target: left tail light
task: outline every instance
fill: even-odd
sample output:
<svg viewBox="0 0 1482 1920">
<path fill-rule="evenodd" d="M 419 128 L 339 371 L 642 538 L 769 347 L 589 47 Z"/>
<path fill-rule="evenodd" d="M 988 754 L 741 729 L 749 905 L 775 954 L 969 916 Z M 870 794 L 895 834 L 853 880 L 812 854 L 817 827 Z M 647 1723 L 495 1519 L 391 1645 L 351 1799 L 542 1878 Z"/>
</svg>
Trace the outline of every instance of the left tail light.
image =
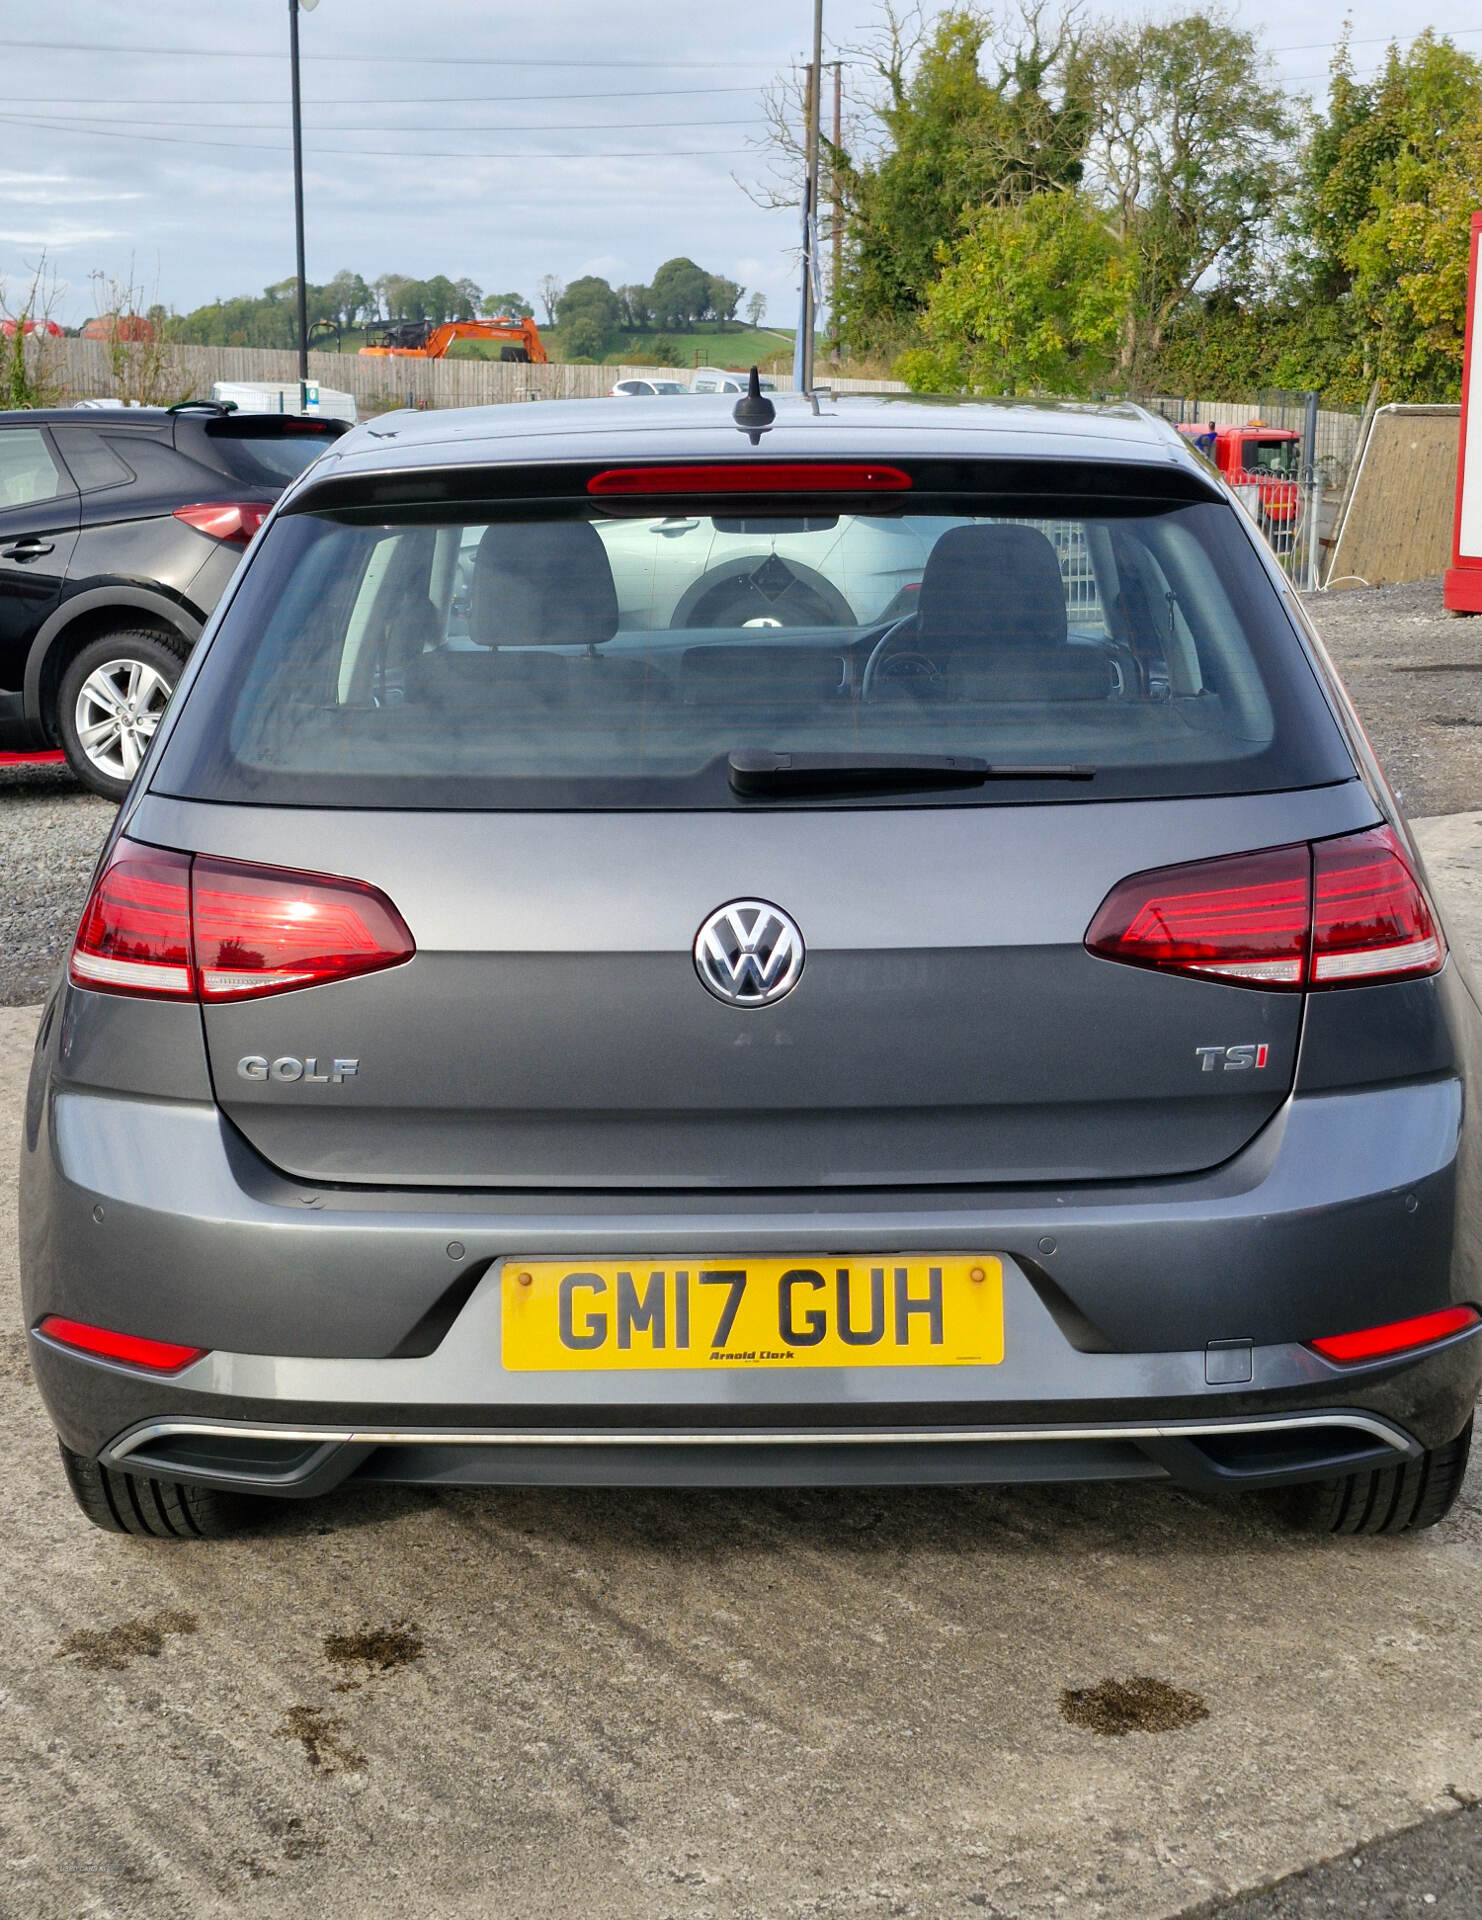
<svg viewBox="0 0 1482 1920">
<path fill-rule="evenodd" d="M 174 510 L 174 517 L 209 536 L 225 542 L 247 545 L 271 511 L 271 503 L 257 502 L 204 502 L 182 506 Z"/>
<path fill-rule="evenodd" d="M 1220 979 L 1232 984 L 1286 992 L 1371 984 L 1437 973 L 1447 957 L 1444 936 L 1396 833 L 1388 826 L 1331 840 L 1276 848 L 1133 875 L 1112 889 L 1087 930 L 1084 944 L 1099 957 L 1157 970 Z"/>
<path fill-rule="evenodd" d="M 363 975 L 401 964 L 415 954 L 415 942 L 397 910 L 380 890 L 359 881 L 151 848 L 121 839 L 94 885 L 74 942 L 68 971 L 74 984 L 97 991 L 212 1002 L 249 999 Z"/>
</svg>

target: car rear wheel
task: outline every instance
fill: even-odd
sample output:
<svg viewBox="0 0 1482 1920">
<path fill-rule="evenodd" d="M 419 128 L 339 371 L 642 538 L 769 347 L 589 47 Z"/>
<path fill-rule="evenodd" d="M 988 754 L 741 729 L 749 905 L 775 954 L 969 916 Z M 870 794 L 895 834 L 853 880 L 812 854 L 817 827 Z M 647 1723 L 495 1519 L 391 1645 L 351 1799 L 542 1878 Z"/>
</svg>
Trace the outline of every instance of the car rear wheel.
<svg viewBox="0 0 1482 1920">
<path fill-rule="evenodd" d="M 240 1530 L 252 1515 L 254 1503 L 245 1498 L 188 1483 L 152 1477 L 135 1476 L 111 1470 L 59 1443 L 64 1471 L 76 1503 L 94 1526 L 113 1533 L 163 1538 L 192 1539 L 228 1536 Z"/>
<path fill-rule="evenodd" d="M 188 649 L 184 640 L 145 630 L 120 630 L 90 642 L 74 658 L 63 675 L 58 695 L 57 720 L 60 742 L 74 775 L 85 785 L 108 798 L 121 799 L 127 791 L 177 683 Z"/>
<path fill-rule="evenodd" d="M 1290 1525 L 1307 1532 L 1365 1535 L 1398 1534 L 1422 1530 L 1438 1523 L 1453 1506 L 1465 1478 L 1472 1434 L 1471 1421 L 1453 1441 L 1425 1452 L 1416 1460 L 1297 1487 L 1271 1496 L 1281 1518 Z"/>
</svg>

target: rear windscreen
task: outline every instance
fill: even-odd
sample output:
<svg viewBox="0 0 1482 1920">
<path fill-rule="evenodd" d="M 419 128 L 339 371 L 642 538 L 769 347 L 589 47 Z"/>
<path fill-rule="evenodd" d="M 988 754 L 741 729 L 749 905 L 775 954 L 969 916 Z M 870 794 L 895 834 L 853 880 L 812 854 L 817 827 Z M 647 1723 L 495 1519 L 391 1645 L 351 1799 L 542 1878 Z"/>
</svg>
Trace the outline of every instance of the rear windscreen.
<svg viewBox="0 0 1482 1920">
<path fill-rule="evenodd" d="M 225 471 L 250 484 L 280 488 L 314 462 L 341 433 L 343 427 L 321 423 L 247 416 L 208 422 L 206 431 L 216 460 Z"/>
<path fill-rule="evenodd" d="M 783 755 L 958 756 L 1021 771 L 959 792 L 922 789 L 889 804 L 965 804 L 1254 792 L 1353 778 L 1353 765 L 1270 580 L 1228 505 L 912 497 L 905 512 L 833 512 L 826 501 L 723 514 L 712 500 L 608 514 L 586 503 L 354 509 L 286 515 L 268 532 L 211 646 L 151 784 L 155 791 L 208 800 L 351 807 L 720 808 L 776 804 L 735 789 L 729 757 L 755 749 Z M 787 798 L 787 805 L 880 805 L 865 776 L 850 791 Z"/>
</svg>

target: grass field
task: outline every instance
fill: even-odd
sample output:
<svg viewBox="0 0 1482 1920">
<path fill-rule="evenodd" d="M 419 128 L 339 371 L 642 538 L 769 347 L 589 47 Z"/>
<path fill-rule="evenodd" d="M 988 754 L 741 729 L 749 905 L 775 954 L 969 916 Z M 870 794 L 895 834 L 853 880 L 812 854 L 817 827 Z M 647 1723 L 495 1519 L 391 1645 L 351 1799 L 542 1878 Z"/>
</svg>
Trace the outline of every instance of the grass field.
<svg viewBox="0 0 1482 1920">
<path fill-rule="evenodd" d="M 667 366 L 684 372 L 698 365 L 743 366 L 755 361 L 764 367 L 774 360 L 790 368 L 795 330 L 710 322 L 698 324 L 694 330 L 669 334 L 628 332 L 617 336 L 618 343 L 605 355 L 602 364 Z M 448 357 L 497 360 L 501 355 L 498 342 L 463 341 L 455 343 Z M 560 328 L 540 329 L 550 360 L 564 361 Z M 340 341 L 340 352 L 355 353 L 365 343 L 366 329 L 346 330 Z M 661 358 L 662 343 L 672 350 Z"/>
</svg>

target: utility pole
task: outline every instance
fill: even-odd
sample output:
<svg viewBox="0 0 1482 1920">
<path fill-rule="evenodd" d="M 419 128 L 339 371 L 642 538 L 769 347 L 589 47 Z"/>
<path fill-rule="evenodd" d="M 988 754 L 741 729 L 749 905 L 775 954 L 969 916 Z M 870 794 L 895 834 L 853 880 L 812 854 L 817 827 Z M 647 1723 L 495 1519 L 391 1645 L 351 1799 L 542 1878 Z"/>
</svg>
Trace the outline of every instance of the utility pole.
<svg viewBox="0 0 1482 1920">
<path fill-rule="evenodd" d="M 805 330 L 801 359 L 804 389 L 811 390 L 814 383 L 814 357 L 816 324 L 817 218 L 821 141 L 820 130 L 822 79 L 822 28 L 823 0 L 814 0 L 813 21 L 813 45 L 808 96 L 807 133 L 807 180 L 804 240 L 804 295 L 802 306 Z"/>
<path fill-rule="evenodd" d="M 306 414 L 308 405 L 308 357 L 301 98 L 298 18 L 300 7 L 311 12 L 319 0 L 288 0 L 290 24 L 292 134 L 296 247 L 296 294 L 300 403 L 300 414 Z"/>
<path fill-rule="evenodd" d="M 838 156 L 842 147 L 842 60 L 832 62 L 834 75 L 833 118 L 833 162 L 831 168 L 831 198 L 832 204 L 831 243 L 830 310 L 832 342 L 831 359 L 836 368 L 842 361 L 839 315 L 843 227 Z"/>
</svg>

